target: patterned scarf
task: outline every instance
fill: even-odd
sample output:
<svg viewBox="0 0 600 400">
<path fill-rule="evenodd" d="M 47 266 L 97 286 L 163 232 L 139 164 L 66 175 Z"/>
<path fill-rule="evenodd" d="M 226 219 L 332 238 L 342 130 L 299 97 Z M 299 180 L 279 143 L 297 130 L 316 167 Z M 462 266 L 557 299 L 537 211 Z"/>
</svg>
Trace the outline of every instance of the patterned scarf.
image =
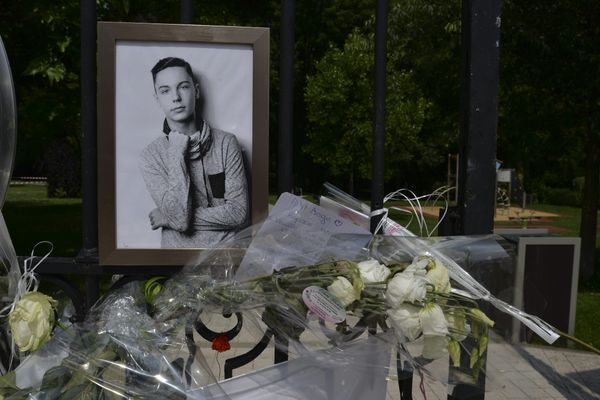
<svg viewBox="0 0 600 400">
<path fill-rule="evenodd" d="M 187 154 L 189 159 L 192 160 L 198 159 L 206 154 L 210 148 L 212 143 L 212 137 L 211 133 L 210 128 L 206 122 L 202 121 L 202 129 L 193 133 L 190 137 Z M 163 132 L 168 136 L 170 132 L 170 128 L 165 118 L 163 126 Z"/>
</svg>

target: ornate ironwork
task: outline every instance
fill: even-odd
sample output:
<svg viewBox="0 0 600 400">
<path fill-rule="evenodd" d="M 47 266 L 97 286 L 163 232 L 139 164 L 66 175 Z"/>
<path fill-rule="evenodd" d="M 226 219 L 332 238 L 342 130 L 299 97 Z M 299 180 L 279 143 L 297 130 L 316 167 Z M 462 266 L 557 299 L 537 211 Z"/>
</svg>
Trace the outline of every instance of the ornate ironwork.
<svg viewBox="0 0 600 400">
<path fill-rule="evenodd" d="M 85 300 L 80 290 L 74 284 L 64 277 L 57 275 L 53 275 L 39 274 L 38 277 L 43 281 L 51 284 L 59 288 L 71 301 L 75 309 L 75 314 L 69 319 L 73 323 L 83 321 L 86 313 Z"/>
</svg>

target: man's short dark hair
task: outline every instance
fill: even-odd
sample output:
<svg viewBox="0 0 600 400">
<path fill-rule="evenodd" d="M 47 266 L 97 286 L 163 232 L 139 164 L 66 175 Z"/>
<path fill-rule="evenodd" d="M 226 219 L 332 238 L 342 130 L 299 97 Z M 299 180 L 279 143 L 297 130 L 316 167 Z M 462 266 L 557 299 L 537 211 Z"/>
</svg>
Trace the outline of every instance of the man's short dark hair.
<svg viewBox="0 0 600 400">
<path fill-rule="evenodd" d="M 194 84 L 197 83 L 194 75 L 191 68 L 190 64 L 184 60 L 180 58 L 174 57 L 168 57 L 158 61 L 155 65 L 151 70 L 154 83 L 156 80 L 156 75 L 161 71 L 167 68 L 172 67 L 183 67 L 192 79 Z"/>
</svg>

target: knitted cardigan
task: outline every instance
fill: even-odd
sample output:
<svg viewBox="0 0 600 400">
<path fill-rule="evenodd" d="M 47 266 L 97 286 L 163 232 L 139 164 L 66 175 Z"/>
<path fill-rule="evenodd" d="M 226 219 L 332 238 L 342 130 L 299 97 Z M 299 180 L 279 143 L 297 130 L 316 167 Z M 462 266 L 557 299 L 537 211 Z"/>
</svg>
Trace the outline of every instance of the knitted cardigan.
<svg viewBox="0 0 600 400">
<path fill-rule="evenodd" d="M 152 142 L 141 152 L 140 167 L 147 188 L 157 207 L 167 220 L 167 226 L 162 228 L 161 247 L 166 248 L 207 248 L 230 236 L 248 222 L 248 187 L 242 154 L 236 138 L 233 134 L 210 128 L 211 139 L 203 155 L 195 159 L 169 149 L 168 135 L 163 135 Z"/>
</svg>

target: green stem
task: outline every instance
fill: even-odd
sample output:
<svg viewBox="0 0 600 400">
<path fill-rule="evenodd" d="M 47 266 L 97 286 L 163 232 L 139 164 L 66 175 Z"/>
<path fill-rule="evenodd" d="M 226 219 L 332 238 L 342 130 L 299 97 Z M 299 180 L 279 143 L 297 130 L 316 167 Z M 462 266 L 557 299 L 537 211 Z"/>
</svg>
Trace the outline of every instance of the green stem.
<svg viewBox="0 0 600 400">
<path fill-rule="evenodd" d="M 556 334 L 557 333 L 561 336 L 574 342 L 580 345 L 588 350 L 597 354 L 600 355 L 600 350 L 597 349 L 591 345 L 586 343 L 575 337 L 558 330 L 556 330 Z"/>
</svg>

